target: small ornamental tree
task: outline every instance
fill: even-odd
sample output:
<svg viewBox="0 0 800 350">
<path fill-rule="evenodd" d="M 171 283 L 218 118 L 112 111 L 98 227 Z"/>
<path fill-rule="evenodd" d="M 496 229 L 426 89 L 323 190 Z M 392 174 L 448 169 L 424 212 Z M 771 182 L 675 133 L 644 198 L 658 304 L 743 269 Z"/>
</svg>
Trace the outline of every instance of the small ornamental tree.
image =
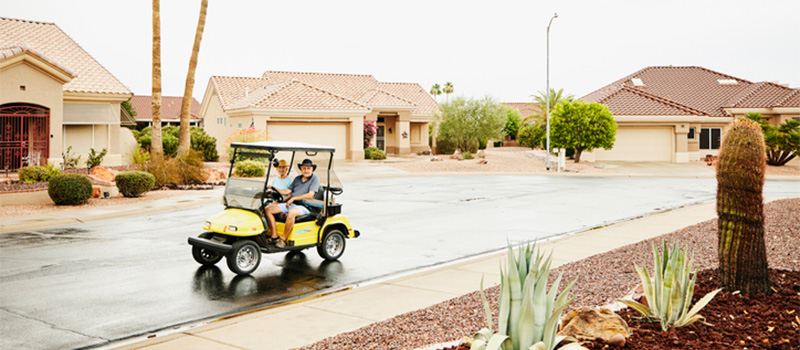
<svg viewBox="0 0 800 350">
<path fill-rule="evenodd" d="M 505 105 L 504 105 L 503 109 L 506 116 L 506 122 L 503 131 L 504 134 L 510 136 L 512 140 L 516 139 L 522 125 L 521 117 L 519 111 L 515 108 Z"/>
<path fill-rule="evenodd" d="M 467 99 L 463 97 L 459 97 L 450 102 L 441 105 L 441 111 L 437 116 L 441 122 L 438 129 L 437 143 L 443 140 L 450 142 L 458 148 L 471 151 L 476 150 L 480 139 L 496 139 L 500 137 L 506 121 L 501 105 L 488 96 L 481 99 Z"/>
<path fill-rule="evenodd" d="M 770 284 L 764 233 L 763 191 L 766 164 L 764 139 L 758 123 L 744 118 L 738 118 L 731 123 L 723 136 L 717 169 L 718 254 L 720 285 L 730 291 L 740 290 L 743 294 L 770 293 Z"/>
<path fill-rule="evenodd" d="M 558 148 L 567 148 L 575 150 L 575 163 L 579 163 L 582 151 L 590 151 L 597 148 L 611 149 L 614 144 L 617 125 L 608 107 L 597 103 L 591 103 L 580 100 L 565 100 L 557 105 L 551 116 L 551 146 Z"/>
<path fill-rule="evenodd" d="M 368 148 L 372 145 L 372 141 L 376 134 L 377 128 L 376 122 L 373 120 L 364 120 L 364 134 L 363 145 L 364 149 Z"/>
</svg>

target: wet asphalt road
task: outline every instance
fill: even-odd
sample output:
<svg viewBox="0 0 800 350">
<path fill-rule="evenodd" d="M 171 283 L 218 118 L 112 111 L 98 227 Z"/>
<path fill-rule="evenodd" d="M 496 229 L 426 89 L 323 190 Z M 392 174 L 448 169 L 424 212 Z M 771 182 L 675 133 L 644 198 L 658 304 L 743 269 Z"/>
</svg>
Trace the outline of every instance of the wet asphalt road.
<svg viewBox="0 0 800 350">
<path fill-rule="evenodd" d="M 325 263 L 313 249 L 293 255 L 279 254 L 265 256 L 253 276 L 239 277 L 230 272 L 224 262 L 213 268 L 201 268 L 192 258 L 186 236 L 199 234 L 206 218 L 222 209 L 219 204 L 154 215 L 139 216 L 0 235 L 0 349 L 57 349 L 93 346 L 167 327 L 334 289 L 383 276 L 503 248 L 508 240 L 515 242 L 572 232 L 710 199 L 716 194 L 714 179 L 524 177 L 520 176 L 484 176 L 480 177 L 426 177 L 354 181 L 346 183 L 344 194 L 338 199 L 356 229 L 360 230 L 363 237 L 349 241 L 341 261 Z M 798 182 L 768 181 L 764 196 L 800 196 Z"/>
</svg>

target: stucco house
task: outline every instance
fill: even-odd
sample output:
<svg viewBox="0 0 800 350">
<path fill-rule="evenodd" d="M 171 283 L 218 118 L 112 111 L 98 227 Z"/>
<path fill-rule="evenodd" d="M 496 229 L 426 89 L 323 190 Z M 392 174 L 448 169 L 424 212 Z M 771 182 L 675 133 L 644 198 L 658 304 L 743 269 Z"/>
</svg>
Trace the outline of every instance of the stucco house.
<svg viewBox="0 0 800 350">
<path fill-rule="evenodd" d="M 130 151 L 124 141 L 120 143 L 121 103 L 132 96 L 132 92 L 56 25 L 50 23 L 0 17 L 0 169 L 18 169 L 25 158 L 29 164 L 61 164 L 62 152 L 71 146 L 73 154 L 82 155 L 81 162 L 85 161 L 91 147 L 98 151 L 105 148 L 109 151 L 103 160 L 103 165 L 118 165 L 123 163 L 123 155 Z"/>
<path fill-rule="evenodd" d="M 598 149 L 581 157 L 586 160 L 687 162 L 718 154 L 723 129 L 736 117 L 757 111 L 773 125 L 777 125 L 788 119 L 800 119 L 800 90 L 769 82 L 752 82 L 697 66 L 655 66 L 645 68 L 624 77 L 585 96 L 581 99 L 607 105 L 613 114 L 618 126 L 614 148 L 610 150 Z"/>
<path fill-rule="evenodd" d="M 271 140 L 305 142 L 334 146 L 337 150 L 335 157 L 339 159 L 359 160 L 364 158 L 363 125 L 365 120 L 374 120 L 379 128 L 373 145 L 391 154 L 401 155 L 429 149 L 428 140 L 428 126 L 439 107 L 433 98 L 417 83 L 378 82 L 372 75 L 271 71 L 266 71 L 261 77 L 235 77 L 211 76 L 201 103 L 200 113 L 203 117 L 205 132 L 218 139 L 218 153 L 224 154 L 224 141 L 238 129 L 248 128 L 252 123 L 256 129 L 266 130 Z"/>
<path fill-rule="evenodd" d="M 161 122 L 162 126 L 180 126 L 180 115 L 183 97 L 179 96 L 162 96 L 161 117 Z M 137 125 L 137 129 L 141 129 L 148 126 L 152 126 L 152 96 L 141 96 L 137 95 L 132 97 L 130 102 L 132 109 L 137 113 L 134 117 Z M 190 109 L 190 126 L 201 126 L 202 119 L 199 113 L 200 109 L 200 104 L 196 99 L 192 98 Z"/>
</svg>

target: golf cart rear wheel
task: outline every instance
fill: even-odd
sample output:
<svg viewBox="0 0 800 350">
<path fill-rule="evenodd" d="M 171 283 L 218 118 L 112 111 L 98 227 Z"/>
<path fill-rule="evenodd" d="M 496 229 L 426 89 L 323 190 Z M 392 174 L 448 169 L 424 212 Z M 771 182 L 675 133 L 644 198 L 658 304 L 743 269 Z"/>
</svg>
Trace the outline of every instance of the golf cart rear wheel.
<svg viewBox="0 0 800 350">
<path fill-rule="evenodd" d="M 214 265 L 222 259 L 223 255 L 218 253 L 211 250 L 200 248 L 193 245 L 192 252 L 193 258 L 202 265 L 206 266 L 210 266 Z M 209 239 L 213 237 L 213 234 L 209 232 L 204 232 L 197 237 L 202 238 Z"/>
<path fill-rule="evenodd" d="M 227 264 L 231 271 L 240 275 L 249 275 L 258 267 L 261 257 L 260 249 L 255 242 L 247 240 L 241 240 L 234 243 L 231 250 L 226 257 Z"/>
<path fill-rule="evenodd" d="M 345 235 L 338 229 L 332 229 L 325 234 L 322 240 L 317 246 L 317 250 L 320 256 L 326 260 L 330 261 L 337 260 L 343 253 L 345 249 Z"/>
</svg>

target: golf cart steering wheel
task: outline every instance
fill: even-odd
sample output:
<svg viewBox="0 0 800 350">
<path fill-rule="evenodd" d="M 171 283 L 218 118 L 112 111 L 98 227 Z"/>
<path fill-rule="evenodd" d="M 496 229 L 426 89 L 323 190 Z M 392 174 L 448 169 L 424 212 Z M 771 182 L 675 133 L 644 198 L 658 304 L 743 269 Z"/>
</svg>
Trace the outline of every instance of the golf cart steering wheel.
<svg viewBox="0 0 800 350">
<path fill-rule="evenodd" d="M 276 202 L 283 202 L 284 198 L 282 194 L 279 191 L 271 189 L 268 189 L 265 193 L 267 197 L 272 199 Z"/>
</svg>

